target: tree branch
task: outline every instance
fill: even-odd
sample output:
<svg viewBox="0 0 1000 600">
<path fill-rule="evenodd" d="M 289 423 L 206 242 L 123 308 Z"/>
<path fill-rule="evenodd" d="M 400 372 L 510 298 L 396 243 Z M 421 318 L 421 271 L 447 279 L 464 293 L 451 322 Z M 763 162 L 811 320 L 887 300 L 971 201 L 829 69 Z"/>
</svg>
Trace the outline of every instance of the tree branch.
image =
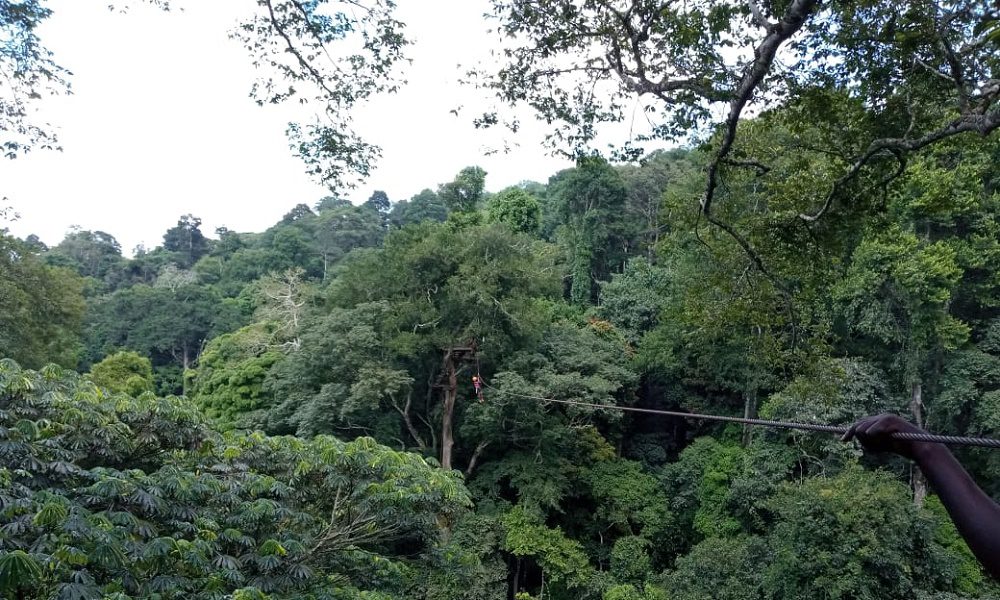
<svg viewBox="0 0 1000 600">
<path fill-rule="evenodd" d="M 767 30 L 774 25 L 768 20 L 755 0 L 747 0 L 747 5 L 755 22 L 761 27 Z"/>
<path fill-rule="evenodd" d="M 407 394 L 407 398 L 404 406 L 401 410 L 396 401 L 392 400 L 393 407 L 399 412 L 403 419 L 408 431 L 418 445 L 419 449 L 422 451 L 426 449 L 426 443 L 414 425 L 410 415 L 410 411 L 412 404 L 412 389 Z"/>
<path fill-rule="evenodd" d="M 802 27 L 812 10 L 818 4 L 818 0 L 793 0 L 782 19 L 768 29 L 768 33 L 755 50 L 755 57 L 736 88 L 735 96 L 730 103 L 730 111 L 725 123 L 721 146 L 708 166 L 707 182 L 700 208 L 708 221 L 728 234 L 747 254 L 762 274 L 784 294 L 790 294 L 786 288 L 764 265 L 758 254 L 753 250 L 748 241 L 729 225 L 714 217 L 711 212 L 712 204 L 718 184 L 719 168 L 731 151 L 736 138 L 737 130 L 744 109 L 763 79 L 769 71 L 779 47 Z"/>
<path fill-rule="evenodd" d="M 770 29 L 768 34 L 755 50 L 755 57 L 736 88 L 735 97 L 731 100 L 729 114 L 724 125 L 724 131 L 721 145 L 708 168 L 708 180 L 700 208 L 706 216 L 710 215 L 714 194 L 718 184 L 718 174 L 719 166 L 732 149 L 735 139 L 742 112 L 765 76 L 769 71 L 779 47 L 800 29 L 814 7 L 818 4 L 818 0 L 794 0 L 781 20 Z"/>
<path fill-rule="evenodd" d="M 330 98 L 336 98 L 338 95 L 327 85 L 324 77 L 305 58 L 295 45 L 276 15 L 272 4 L 272 0 L 262 0 L 263 4 L 268 8 L 269 20 L 275 30 L 286 43 L 286 51 L 293 55 L 297 61 L 312 77 L 318 86 L 326 92 Z"/>
<path fill-rule="evenodd" d="M 469 477 L 477 465 L 478 461 L 485 449 L 489 446 L 490 442 L 488 441 L 483 441 L 478 444 L 464 473 L 466 478 Z"/>
<path fill-rule="evenodd" d="M 895 155 L 900 162 L 904 164 L 903 153 L 915 151 L 944 139 L 964 133 L 975 133 L 986 136 L 1000 127 L 1000 110 L 984 114 L 968 114 L 954 120 L 945 127 L 915 139 L 910 140 L 903 138 L 882 138 L 872 141 L 864 153 L 856 159 L 847 172 L 835 182 L 819 211 L 812 215 L 801 213 L 798 218 L 811 222 L 818 220 L 828 211 L 834 199 L 845 185 L 856 177 L 864 166 L 876 156 L 886 151 Z M 899 175 L 893 175 L 884 185 Z"/>
<path fill-rule="evenodd" d="M 756 171 L 757 176 L 762 176 L 771 171 L 770 167 L 756 160 L 748 160 L 730 159 L 726 158 L 723 162 L 730 165 L 739 167 L 752 169 Z"/>
</svg>

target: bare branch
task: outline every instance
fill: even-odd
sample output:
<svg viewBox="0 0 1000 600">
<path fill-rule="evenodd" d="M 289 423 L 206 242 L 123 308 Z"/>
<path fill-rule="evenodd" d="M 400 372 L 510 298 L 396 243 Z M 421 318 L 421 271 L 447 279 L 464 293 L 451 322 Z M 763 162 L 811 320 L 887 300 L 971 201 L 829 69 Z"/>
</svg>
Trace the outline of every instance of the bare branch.
<svg viewBox="0 0 1000 600">
<path fill-rule="evenodd" d="M 736 88 L 735 96 L 730 103 L 730 110 L 726 121 L 721 146 L 708 166 L 707 183 L 701 203 L 701 211 L 708 221 L 728 234 L 747 254 L 761 273 L 785 295 L 789 295 L 788 290 L 775 276 L 768 271 L 759 255 L 753 250 L 748 241 L 731 226 L 714 217 L 711 212 L 712 203 L 718 184 L 719 168 L 731 151 L 736 138 L 737 130 L 744 109 L 763 79 L 769 71 L 779 47 L 800 29 L 819 0 L 794 0 L 780 21 L 769 28 L 768 33 L 755 50 L 755 57 Z"/>
<path fill-rule="evenodd" d="M 723 162 L 730 165 L 740 167 L 752 169 L 756 171 L 758 176 L 762 176 L 771 171 L 770 167 L 756 160 L 750 160 L 730 159 L 726 158 Z"/>
<path fill-rule="evenodd" d="M 747 4 L 752 16 L 753 16 L 754 20 L 758 25 L 766 30 L 770 29 L 774 24 L 769 21 L 768 20 L 755 0 L 747 0 Z"/>
<path fill-rule="evenodd" d="M 701 205 L 702 212 L 709 216 L 711 211 L 711 206 L 718 183 L 718 170 L 721 163 L 731 150 L 735 140 L 738 125 L 742 116 L 742 112 L 763 79 L 769 71 L 779 47 L 800 29 L 812 10 L 818 4 L 818 0 L 794 0 L 781 20 L 770 29 L 768 34 L 755 50 L 755 57 L 736 88 L 735 96 L 730 103 L 730 111 L 726 121 L 721 145 L 708 168 L 708 181 Z"/>
<path fill-rule="evenodd" d="M 410 410 L 412 406 L 412 389 L 407 394 L 405 406 L 401 409 L 393 398 L 391 401 L 392 405 L 397 412 L 399 412 L 403 419 L 408 431 L 418 446 L 420 450 L 426 449 L 426 443 L 415 426 L 410 415 Z"/>
<path fill-rule="evenodd" d="M 921 59 L 914 57 L 914 64 L 917 64 L 921 66 L 930 73 L 954 85 L 956 83 L 954 78 L 944 73 Z"/>
<path fill-rule="evenodd" d="M 489 446 L 490 442 L 488 441 L 483 441 L 478 444 L 464 473 L 466 477 L 469 477 L 474 470 L 484 450 Z"/>
<path fill-rule="evenodd" d="M 272 0 L 264 0 L 264 5 L 268 8 L 269 20 L 275 30 L 286 43 L 286 51 L 293 55 L 301 67 L 307 71 L 313 79 L 315 83 L 327 93 L 331 99 L 339 96 L 326 84 L 326 79 L 303 55 L 294 43 L 276 15 L 272 4 Z"/>
</svg>

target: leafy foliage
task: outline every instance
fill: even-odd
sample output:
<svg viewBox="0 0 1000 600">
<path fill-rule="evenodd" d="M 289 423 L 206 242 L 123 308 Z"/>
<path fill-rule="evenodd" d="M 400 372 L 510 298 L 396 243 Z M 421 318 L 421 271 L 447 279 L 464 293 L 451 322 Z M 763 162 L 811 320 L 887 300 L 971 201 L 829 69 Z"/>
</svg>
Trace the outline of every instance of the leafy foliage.
<svg viewBox="0 0 1000 600">
<path fill-rule="evenodd" d="M 36 238 L 0 242 L 0 349 L 32 366 L 76 360 L 78 320 L 85 300 L 84 379 L 50 366 L 35 374 L 4 361 L 0 378 L 0 591 L 18 597 L 432 598 L 436 600 L 771 598 L 989 598 L 997 595 L 913 469 L 901 460 L 865 456 L 831 438 L 602 410 L 625 405 L 844 425 L 870 412 L 897 411 L 944 433 L 1000 436 L 1000 146 L 997 142 L 997 12 L 981 2 L 866 3 L 495 0 L 504 50 L 483 83 L 505 104 L 527 102 L 551 127 L 551 140 L 578 159 L 574 168 L 491 195 L 479 166 L 397 203 L 380 191 L 358 206 L 337 195 L 297 205 L 267 231 L 201 233 L 199 218 L 185 214 L 158 247 L 125 259 L 109 233 L 74 230 L 50 250 Z M 259 103 L 298 100 L 326 107 L 323 123 L 290 125 L 294 148 L 323 180 L 346 183 L 349 170 L 366 174 L 378 152 L 350 130 L 348 108 L 395 87 L 405 41 L 392 3 L 261 1 L 236 33 L 266 73 L 253 92 Z M 639 158 L 637 142 L 685 137 L 690 145 L 615 165 L 590 152 L 602 124 L 643 112 L 650 128 L 612 143 L 619 158 Z M 32 32 L 47 13 L 29 1 L 21 14 L 0 3 L 30 59 L 45 59 Z M 967 451 L 959 457 L 995 497 L 1000 467 L 996 452 Z M 151 378 L 161 392 L 191 394 L 192 401 L 149 393 Z M 63 75 L 52 70 L 30 85 Z"/>
<path fill-rule="evenodd" d="M 131 396 L 137 396 L 145 392 L 151 392 L 154 388 L 154 383 L 152 367 L 149 360 L 132 351 L 123 351 L 108 356 L 91 368 L 88 378 L 97 385 L 113 393 L 125 393 Z"/>
<path fill-rule="evenodd" d="M 518 188 L 513 188 L 502 191 L 491 198 L 488 207 L 488 214 L 491 221 L 505 224 L 515 231 L 528 234 L 534 233 L 539 229 L 541 216 L 540 203 L 530 193 Z"/>
<path fill-rule="evenodd" d="M 440 523 L 461 513 L 469 501 L 456 477 L 433 469 L 420 457 L 394 452 L 365 438 L 347 444 L 333 439 L 270 438 L 259 433 L 221 436 L 208 429 L 193 405 L 183 399 L 110 395 L 86 381 L 51 366 L 41 372 L 23 371 L 9 359 L 0 366 L 0 445 L 5 461 L 0 473 L 0 522 L 5 534 L 0 546 L 0 585 L 40 599 L 56 593 L 85 597 L 120 594 L 136 597 L 214 598 L 233 593 L 273 597 L 358 597 L 366 585 L 389 591 L 378 578 L 380 570 L 408 574 L 391 585 L 405 591 L 407 580 L 432 567 L 428 558 L 402 565 L 394 553 L 431 555 L 440 538 Z"/>
<path fill-rule="evenodd" d="M 36 367 L 52 361 L 69 367 L 74 365 L 79 346 L 77 339 L 85 307 L 82 295 L 83 281 L 69 270 L 45 265 L 32 250 L 0 230 L 0 306 L 0 347 L 5 355 Z"/>
</svg>

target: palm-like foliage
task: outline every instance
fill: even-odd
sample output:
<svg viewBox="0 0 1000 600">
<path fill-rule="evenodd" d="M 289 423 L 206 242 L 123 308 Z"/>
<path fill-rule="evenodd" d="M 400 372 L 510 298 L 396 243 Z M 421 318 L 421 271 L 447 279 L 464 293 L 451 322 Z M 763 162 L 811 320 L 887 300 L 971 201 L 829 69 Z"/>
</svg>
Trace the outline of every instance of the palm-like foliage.
<svg viewBox="0 0 1000 600">
<path fill-rule="evenodd" d="M 419 456 L 395 452 L 364 437 L 348 444 L 326 436 L 308 440 L 252 434 L 219 434 L 207 427 L 195 407 L 185 399 L 108 394 L 89 382 L 52 366 L 38 372 L 23 370 L 10 360 L 0 363 L 0 550 L 0 589 L 19 598 L 225 598 L 240 590 L 249 597 L 340 598 L 363 589 L 380 570 L 391 569 L 412 576 L 395 578 L 393 585 L 402 589 L 429 566 L 426 559 L 440 540 L 439 530 L 468 503 L 466 493 L 455 475 L 432 468 Z M 415 559 L 403 564 L 394 557 L 404 552 Z"/>
</svg>

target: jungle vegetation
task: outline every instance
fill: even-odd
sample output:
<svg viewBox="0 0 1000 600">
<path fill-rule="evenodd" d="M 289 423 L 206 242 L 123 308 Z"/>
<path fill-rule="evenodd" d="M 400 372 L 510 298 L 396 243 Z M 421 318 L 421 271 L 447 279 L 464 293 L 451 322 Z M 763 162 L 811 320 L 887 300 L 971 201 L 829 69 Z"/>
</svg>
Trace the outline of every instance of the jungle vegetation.
<svg viewBox="0 0 1000 600">
<path fill-rule="evenodd" d="M 20 599 L 392 599 L 543 600 L 971 599 L 999 597 L 918 472 L 902 459 L 869 455 L 834 438 L 546 403 L 550 399 L 846 425 L 865 415 L 891 411 L 943 434 L 1000 436 L 1000 15 L 988 3 L 782 0 L 674 2 L 639 0 L 493 0 L 507 52 L 498 64 L 469 74 L 498 104 L 475 125 L 504 127 L 510 106 L 529 106 L 551 125 L 553 148 L 575 156 L 575 167 L 491 193 L 486 171 L 472 164 L 438 186 L 398 199 L 378 191 L 361 204 L 348 202 L 348 178 L 366 175 L 379 152 L 349 127 L 351 105 L 397 87 L 408 40 L 391 2 L 260 0 L 240 32 L 252 59 L 276 68 L 252 90 L 261 102 L 305 101 L 327 109 L 328 125 L 299 124 L 290 129 L 298 152 L 332 194 L 300 203 L 264 232 L 204 231 L 197 215 L 182 215 L 157 247 L 126 256 L 111 232 L 73 229 L 56 245 L 0 232 L 0 596 Z M 0 143 L 12 158 L 59 142 L 28 110 L 39 95 L 64 91 L 70 76 L 47 54 L 34 30 L 49 14 L 41 0 L 0 2 L 0 63 L 16 85 L 0 95 Z M 601 156 L 590 145 L 603 123 L 625 120 L 636 101 L 657 127 Z M 962 448 L 958 457 L 988 493 L 1000 500 L 1000 452 Z M 359 39 L 346 63 L 322 63 L 322 47 Z M 487 382 L 480 399 L 472 387 L 473 374 Z"/>
</svg>

